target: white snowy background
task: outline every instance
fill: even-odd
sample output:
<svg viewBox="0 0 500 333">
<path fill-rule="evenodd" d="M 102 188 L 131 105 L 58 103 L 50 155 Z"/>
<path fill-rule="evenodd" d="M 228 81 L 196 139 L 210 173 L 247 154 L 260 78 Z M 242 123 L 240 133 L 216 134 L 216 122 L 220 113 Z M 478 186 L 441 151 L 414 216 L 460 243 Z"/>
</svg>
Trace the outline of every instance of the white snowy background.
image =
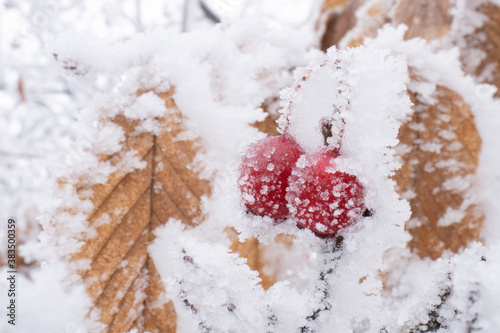
<svg viewBox="0 0 500 333">
<path fill-rule="evenodd" d="M 67 267 L 45 263 L 52 256 L 38 242 L 38 217 L 51 202 L 49 181 L 79 163 L 81 139 L 90 125 L 88 114 L 98 106 L 114 106 L 118 97 L 135 92 L 137 77 L 153 73 L 150 84 L 167 81 L 178 87 L 174 99 L 207 145 L 207 174 L 220 173 L 214 184 L 213 196 L 207 204 L 208 218 L 198 229 L 186 230 L 173 220 L 160 230 L 151 251 L 177 309 L 179 332 L 196 332 L 200 321 L 216 332 L 293 332 L 304 326 L 319 332 L 379 332 L 383 326 L 387 332 L 406 332 L 430 321 L 429 313 L 436 313 L 442 325 L 440 332 L 466 332 L 469 327 L 482 332 L 497 332 L 500 325 L 500 228 L 497 217 L 500 213 L 499 136 L 500 102 L 492 97 L 494 90 L 462 74 L 458 48 L 440 50 L 419 40 L 403 41 L 404 27 L 386 28 L 364 48 L 344 51 L 332 49 L 324 56 L 317 49 L 316 22 L 321 4 L 317 1 L 207 1 L 225 20 L 216 28 L 195 0 L 185 1 L 22 1 L 2 0 L 0 12 L 0 219 L 16 218 L 22 255 L 33 265 L 18 276 L 18 325 L 14 328 L 1 319 L 1 332 L 87 332 L 83 319 L 87 300 L 80 287 L 67 291 L 61 283 Z M 410 214 L 408 204 L 394 193 L 394 184 L 387 178 L 398 165 L 393 157 L 398 127 L 411 110 L 405 90 L 410 83 L 406 66 L 411 65 L 429 84 L 414 88 L 429 96 L 438 83 L 459 92 L 472 108 L 483 143 L 476 188 L 485 209 L 485 244 L 474 243 L 461 254 L 433 261 L 422 260 L 404 248 L 408 237 L 403 227 Z M 318 138 L 307 122 L 329 116 L 326 105 L 335 104 L 341 111 L 348 99 L 352 104 L 346 127 L 341 167 L 358 176 L 367 187 L 367 203 L 376 210 L 377 215 L 345 235 L 345 249 L 340 253 L 324 253 L 325 243 L 307 231 L 296 230 L 290 220 L 273 229 L 264 219 L 247 217 L 237 199 L 236 174 L 238 159 L 247 144 L 265 136 L 247 125 L 265 116 L 259 107 L 265 100 L 281 93 L 284 108 L 280 128 L 288 126 L 302 145 L 314 151 Z M 279 232 L 294 234 L 298 240 L 288 255 L 298 259 L 287 263 L 290 276 L 266 291 L 257 286 L 258 278 L 236 255 L 227 253 L 228 242 L 220 231 L 227 226 L 234 226 L 244 238 L 257 235 L 264 243 Z M 197 318 L 187 311 L 180 296 L 200 284 L 218 287 L 216 294 L 191 293 L 190 303 L 200 309 Z M 377 275 L 389 267 L 394 288 L 384 292 Z M 323 89 L 341 82 L 351 88 L 344 97 Z M 339 60 L 343 64 L 340 71 L 321 70 L 321 64 Z M 315 72 L 299 93 L 293 89 L 303 74 Z M 179 252 L 183 248 L 197 265 L 196 269 L 186 264 Z M 219 117 L 217 122 L 210 121 L 213 114 L 200 114 L 200 105 L 207 106 Z M 305 319 L 322 306 L 326 308 L 312 324 Z M 5 229 L 0 229 L 0 255 L 4 255 Z M 0 282 L 0 300 L 6 293 L 3 278 Z M 220 309 L 234 304 L 237 313 Z M 213 72 L 218 79 L 214 99 Z M 293 108 L 286 108 L 290 100 L 298 101 Z M 191 99 L 194 85 L 199 99 Z M 243 42 L 248 46 L 244 51 L 237 49 Z M 210 58 L 210 66 L 201 60 Z M 293 75 L 295 67 L 304 67 Z"/>
</svg>

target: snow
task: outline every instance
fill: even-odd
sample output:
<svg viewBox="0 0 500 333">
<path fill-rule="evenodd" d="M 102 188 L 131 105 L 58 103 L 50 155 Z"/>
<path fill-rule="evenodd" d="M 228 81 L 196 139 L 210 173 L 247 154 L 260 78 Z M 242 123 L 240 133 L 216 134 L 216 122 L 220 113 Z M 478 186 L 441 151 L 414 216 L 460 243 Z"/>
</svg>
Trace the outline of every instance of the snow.
<svg viewBox="0 0 500 333">
<path fill-rule="evenodd" d="M 208 330 L 224 332 L 233 331 L 247 332 L 265 330 L 268 309 L 262 301 L 264 294 L 263 289 L 257 284 L 259 280 L 255 271 L 251 271 L 237 255 L 229 253 L 227 247 L 221 244 L 212 244 L 204 241 L 203 234 L 198 234 L 197 230 L 185 230 L 181 223 L 176 221 L 170 221 L 156 233 L 158 238 L 150 248 L 151 256 L 158 264 L 158 269 L 166 284 L 167 296 L 175 302 L 180 321 L 179 325 L 185 331 L 196 331 L 199 326 L 204 327 Z"/>
<path fill-rule="evenodd" d="M 437 225 L 443 227 L 449 226 L 454 223 L 457 223 L 461 221 L 465 214 L 462 209 L 453 209 L 449 206 L 448 208 L 444 215 L 438 220 Z"/>
<path fill-rule="evenodd" d="M 16 326 L 7 325 L 5 320 L 2 323 L 2 332 L 9 333 L 13 333 L 21 331 L 34 332 L 39 331 L 43 327 L 55 332 L 65 332 L 84 333 L 88 332 L 82 319 L 86 312 L 87 305 L 88 300 L 82 287 L 73 288 L 70 292 L 57 282 L 65 277 L 65 269 L 60 265 L 44 266 L 40 269 L 32 270 L 29 277 L 22 274 L 17 274 L 17 311 Z M 6 294 L 7 286 L 7 279 L 2 279 L 0 283 L 0 290 Z M 0 273 L 3 276 L 7 276 L 7 268 L 1 268 Z"/>
<path fill-rule="evenodd" d="M 399 271 L 404 273 L 398 278 L 397 287 L 392 290 L 393 300 L 399 300 L 394 308 L 400 319 L 389 328 L 396 329 L 404 323 L 403 318 L 408 317 L 417 318 L 411 324 L 425 323 L 428 319 L 428 310 L 433 308 L 442 303 L 442 296 L 448 294 L 444 299 L 444 303 L 436 310 L 440 318 L 443 332 L 465 332 L 470 324 L 477 329 L 481 328 L 486 332 L 494 332 L 498 323 L 497 313 L 500 308 L 497 300 L 492 299 L 498 295 L 498 282 L 491 279 L 498 273 L 498 243 L 486 247 L 479 243 L 474 243 L 461 254 L 456 255 L 448 259 L 440 259 L 436 261 L 413 259 L 410 266 L 406 260 L 401 260 L 405 253 L 399 260 L 406 267 L 400 267 Z M 414 294 L 414 290 L 418 290 L 418 294 Z"/>
<path fill-rule="evenodd" d="M 491 1 L 487 0 L 469 1 L 462 0 L 458 0 L 450 11 L 453 17 L 450 31 L 441 42 L 446 48 L 456 47 L 460 48 L 462 60 L 465 72 L 470 74 L 475 73 L 477 68 L 486 57 L 484 51 L 480 49 L 479 45 L 474 45 L 485 37 L 481 32 L 476 38 L 479 40 L 472 40 L 468 37 L 474 34 L 476 30 L 482 26 L 486 20 L 486 16 L 478 11 L 481 6 Z M 479 76 L 486 79 L 492 68 L 485 68 Z"/>
<path fill-rule="evenodd" d="M 95 237 L 95 229 L 88 228 L 87 214 L 93 210 L 92 190 L 77 195 L 72 185 L 78 183 L 88 185 L 103 184 L 114 171 L 127 172 L 146 167 L 134 149 L 119 156 L 117 164 L 100 160 L 97 155 L 119 152 L 125 139 L 121 128 L 100 118 L 121 115 L 140 121 L 134 134 L 162 131 L 155 118 L 177 110 L 167 109 L 156 93 L 175 87 L 173 98 L 189 130 L 177 139 L 200 137 L 203 149 L 191 167 L 212 181 L 212 197 L 202 199 L 205 223 L 189 229 L 176 220 L 165 221 L 148 249 L 166 286 L 165 298 L 175 302 L 179 332 L 196 332 L 210 329 L 216 332 L 292 332 L 301 330 L 321 332 L 407 332 L 430 321 L 434 312 L 442 324 L 439 332 L 464 332 L 469 326 L 493 333 L 500 325 L 500 260 L 500 227 L 498 223 L 500 190 L 499 147 L 500 101 L 493 98 L 494 88 L 479 84 L 461 70 L 460 56 L 477 57 L 463 48 L 438 47 L 419 39 L 404 41 L 405 27 L 385 27 L 363 47 L 352 49 L 329 49 L 325 55 L 314 49 L 315 37 L 312 28 L 301 28 L 303 21 L 312 26 L 315 9 L 298 0 L 295 12 L 282 2 L 254 1 L 247 9 L 262 15 L 261 19 L 238 12 L 215 27 L 193 11 L 187 35 L 142 24 L 148 18 L 159 18 L 159 7 L 179 7 L 182 3 L 173 1 L 153 9 L 149 6 L 137 17 L 108 16 L 119 27 L 104 40 L 92 36 L 77 21 L 74 31 L 47 37 L 49 51 L 58 54 L 50 66 L 77 67 L 64 70 L 71 88 L 94 97 L 92 102 L 59 100 L 29 121 L 27 107 L 17 106 L 20 99 L 0 91 L 2 115 L 10 126 L 4 128 L 6 149 L 23 136 L 23 147 L 62 157 L 52 168 L 50 178 L 60 177 L 62 183 L 33 183 L 37 176 L 13 173 L 11 168 L 41 170 L 40 180 L 48 179 L 49 158 L 19 158 L 6 160 L 2 176 L 9 188 L 22 188 L 21 199 L 45 196 L 41 244 L 29 243 L 21 249 L 26 258 L 46 261 L 42 268 L 31 270 L 31 279 L 19 274 L 20 329 L 83 332 L 102 329 L 97 322 L 99 311 L 92 311 L 90 321 L 84 319 L 91 305 L 76 270 L 90 267 L 87 259 L 64 265 L 87 237 Z M 405 247 L 410 237 L 405 230 L 423 222 L 410 219 L 408 200 L 417 195 L 410 190 L 400 198 L 390 177 L 400 165 L 396 157 L 398 128 L 412 112 L 406 89 L 419 93 L 423 101 L 433 104 L 437 84 L 455 90 L 471 107 L 483 143 L 476 177 L 450 179 L 442 185 L 445 190 L 472 191 L 458 210 L 449 209 L 437 224 L 447 227 L 460 220 L 470 202 L 480 202 L 485 213 L 484 244 L 476 241 L 458 254 L 446 253 L 436 261 L 419 258 Z M 280 132 L 291 134 L 308 154 L 324 148 L 323 126 L 329 122 L 332 134 L 327 145 L 339 149 L 338 170 L 355 175 L 366 189 L 365 202 L 373 213 L 331 239 L 320 238 L 308 229 L 298 229 L 292 217 L 277 225 L 272 219 L 247 214 L 237 188 L 238 171 L 241 155 L 249 144 L 265 137 L 249 124 L 264 119 L 262 104 L 276 97 L 281 89 Z M 265 245 L 263 271 L 279 281 L 264 291 L 257 276 L 236 253 L 230 253 L 225 228 L 236 228 L 242 241 L 254 235 Z M 453 26 L 450 42 L 480 26 L 482 17 L 469 11 L 470 2 L 458 0 L 454 16 L 468 24 Z M 79 14 L 75 10 L 70 17 L 91 17 L 103 9 L 113 13 L 111 5 L 90 4 Z M 444 161 L 425 167 L 429 173 L 438 168 L 457 168 L 457 161 Z M 280 233 L 294 238 L 289 247 L 273 240 Z M 132 16 L 134 4 L 127 0 L 120 12 Z M 428 151 L 439 152 L 443 147 L 434 143 L 421 146 Z M 56 132 L 41 145 L 35 145 L 51 128 Z M 443 130 L 438 135 L 453 140 L 453 133 Z M 408 65 L 421 81 L 410 80 Z M 108 223 L 112 217 L 104 214 L 97 223 Z M 44 129 L 26 131 L 38 121 Z M 17 202 L 2 191 L 11 208 Z M 19 209 L 29 215 L 32 208 L 28 204 Z M 15 106 L 18 112 L 5 117 L 6 111 Z M 183 20 L 177 10 L 171 22 Z M 266 168 L 270 173 L 278 166 L 269 163 Z M 1 322 L 2 331 L 15 331 Z M 77 116 L 63 109 L 81 110 Z M 51 30 L 62 25 L 54 19 Z M 95 30 L 106 24 L 98 19 Z M 14 80 L 9 80 L 10 90 L 15 90 Z M 29 194 L 28 182 L 37 190 Z M 296 166 L 306 167 L 305 157 Z M 71 208 L 78 208 L 79 214 L 70 214 Z M 398 153 L 411 148 L 398 146 Z M 42 192 L 47 185 L 51 197 Z M 113 215 L 123 214 L 118 207 Z M 342 190 L 332 189 L 338 196 Z"/>
</svg>

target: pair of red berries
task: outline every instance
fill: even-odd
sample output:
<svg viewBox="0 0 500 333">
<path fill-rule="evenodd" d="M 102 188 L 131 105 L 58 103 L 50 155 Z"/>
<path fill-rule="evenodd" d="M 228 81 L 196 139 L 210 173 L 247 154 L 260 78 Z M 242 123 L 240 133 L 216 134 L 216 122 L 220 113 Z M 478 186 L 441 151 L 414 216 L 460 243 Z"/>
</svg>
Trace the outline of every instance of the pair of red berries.
<svg viewBox="0 0 500 333">
<path fill-rule="evenodd" d="M 352 224 L 364 213 L 364 189 L 355 176 L 336 170 L 335 165 L 336 152 L 325 148 L 314 154 L 306 155 L 298 162 L 299 159 L 304 153 L 300 146 L 287 134 L 276 137 L 268 137 L 250 146 L 244 156 L 240 169 L 239 186 L 243 200 L 247 208 L 251 213 L 261 216 L 267 216 L 277 220 L 282 220 L 290 216 L 295 219 L 299 227 L 307 228 L 322 236 L 329 236 L 334 235 L 341 229 Z"/>
</svg>

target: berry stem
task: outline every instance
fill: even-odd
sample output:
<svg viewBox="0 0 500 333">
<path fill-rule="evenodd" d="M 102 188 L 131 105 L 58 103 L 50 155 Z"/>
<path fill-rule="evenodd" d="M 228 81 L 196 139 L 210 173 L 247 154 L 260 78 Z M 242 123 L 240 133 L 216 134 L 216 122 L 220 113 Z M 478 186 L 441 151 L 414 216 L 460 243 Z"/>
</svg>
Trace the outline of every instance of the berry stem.
<svg viewBox="0 0 500 333">
<path fill-rule="evenodd" d="M 323 118 L 321 122 L 321 132 L 323 137 L 324 143 L 323 141 L 325 147 L 333 146 L 333 150 L 337 153 L 340 149 L 344 133 L 344 129 L 346 124 L 345 120 L 340 113 L 340 110 L 334 106 L 334 110 L 332 116 L 328 118 Z M 334 122 L 341 122 L 338 131 L 338 138 L 336 142 L 331 142 L 329 139 L 335 136 L 333 130 L 332 132 Z"/>
<path fill-rule="evenodd" d="M 316 288 L 313 294 L 319 296 L 319 300 L 316 308 L 310 315 L 306 317 L 308 324 L 300 328 L 301 333 L 310 333 L 314 332 L 314 323 L 322 311 L 330 311 L 331 307 L 330 298 L 331 296 L 329 292 L 331 286 L 329 281 L 329 277 L 334 271 L 338 262 L 342 255 L 343 251 L 342 252 L 344 238 L 341 236 L 336 236 L 332 238 L 326 238 L 322 241 L 318 255 L 321 262 L 321 269 L 319 272 Z"/>
<path fill-rule="evenodd" d="M 327 146 L 329 145 L 327 140 L 333 136 L 332 130 L 332 126 L 331 122 L 324 122 L 321 129 L 324 141 L 324 145 Z"/>
</svg>

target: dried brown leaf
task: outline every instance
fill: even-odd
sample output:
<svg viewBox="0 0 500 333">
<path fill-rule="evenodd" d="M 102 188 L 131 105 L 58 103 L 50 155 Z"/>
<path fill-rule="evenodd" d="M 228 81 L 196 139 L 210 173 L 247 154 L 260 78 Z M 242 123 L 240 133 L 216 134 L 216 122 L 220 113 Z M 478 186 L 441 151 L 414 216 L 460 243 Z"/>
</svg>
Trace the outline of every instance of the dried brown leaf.
<svg viewBox="0 0 500 333">
<path fill-rule="evenodd" d="M 351 0 L 345 4 L 345 7 L 340 11 L 331 11 L 332 8 L 336 7 L 327 0 L 324 4 L 324 9 L 331 9 L 326 12 L 327 17 L 325 20 L 325 30 L 321 40 L 321 48 L 324 52 L 330 47 L 338 44 L 348 31 L 350 31 L 356 24 L 356 17 L 355 15 L 360 6 L 364 4 L 366 0 Z"/>
<path fill-rule="evenodd" d="M 262 121 L 255 122 L 250 125 L 256 128 L 263 133 L 267 134 L 270 136 L 279 136 L 277 120 L 279 117 L 279 111 L 278 113 L 279 105 L 279 98 L 270 98 L 263 103 L 262 106 L 263 111 L 267 114 L 266 118 Z"/>
<path fill-rule="evenodd" d="M 356 33 L 349 37 L 347 44 L 350 47 L 355 47 L 363 44 L 364 37 L 375 37 L 378 29 L 388 22 L 395 26 L 401 24 L 407 25 L 408 29 L 405 35 L 405 39 L 409 39 L 417 37 L 423 38 L 429 41 L 440 38 L 446 34 L 451 28 L 452 18 L 450 11 L 452 5 L 449 0 L 424 0 L 420 1 L 404 0 L 394 1 L 382 0 L 374 2 L 368 10 L 366 15 L 361 16 L 360 20 L 356 19 L 356 14 L 361 5 L 366 4 L 366 0 L 353 0 L 347 4 L 344 10 L 340 12 L 332 12 L 326 21 L 326 27 L 321 42 L 321 47 L 324 51 L 333 45 L 337 45 L 346 35 L 350 31 L 356 27 Z"/>
<path fill-rule="evenodd" d="M 19 94 L 20 101 L 21 103 L 25 103 L 26 101 L 26 97 L 25 84 L 22 76 L 18 79 L 17 90 Z"/>
<path fill-rule="evenodd" d="M 417 37 L 423 38 L 429 41 L 440 38 L 446 34 L 451 29 L 452 17 L 450 11 L 452 5 L 449 0 L 421 0 L 417 1 L 411 0 L 400 0 L 395 9 L 395 25 L 404 24 L 409 26 L 404 38 L 409 39 Z"/>
<path fill-rule="evenodd" d="M 247 259 L 247 265 L 253 270 L 257 271 L 262 281 L 261 282 L 262 287 L 266 290 L 270 288 L 278 279 L 277 275 L 280 273 L 278 267 L 273 267 L 275 271 L 270 274 L 264 273 L 264 266 L 269 264 L 269 258 L 266 258 L 265 252 L 276 243 L 281 243 L 285 248 L 290 249 L 293 243 L 293 237 L 286 234 L 280 234 L 276 236 L 274 240 L 270 241 L 269 244 L 265 245 L 259 242 L 257 238 L 249 238 L 244 242 L 240 242 L 235 231 L 232 234 L 233 243 L 230 247 L 231 252 L 238 253 L 239 256 Z M 271 263 L 275 265 L 277 263 Z"/>
<path fill-rule="evenodd" d="M 496 93 L 496 97 L 500 97 L 500 6 L 490 2 L 480 7 L 480 12 L 486 15 L 487 19 L 484 24 L 475 34 L 476 42 L 479 38 L 480 47 L 486 54 L 485 58 L 477 69 L 476 74 L 481 74 L 486 68 L 494 66 L 495 68 L 491 74 L 492 74 L 485 82 L 495 85 L 498 89 Z M 484 34 L 484 39 L 482 39 L 482 34 Z"/>
<path fill-rule="evenodd" d="M 263 121 L 258 121 L 253 123 L 252 126 L 256 128 L 263 133 L 267 134 L 270 136 L 277 136 L 280 134 L 278 131 L 277 127 L 276 118 L 274 117 L 270 114 L 269 113 Z"/>
<path fill-rule="evenodd" d="M 432 105 L 425 103 L 417 94 L 409 93 L 415 105 L 412 119 L 400 128 L 398 151 L 402 159 L 402 167 L 394 176 L 402 196 L 408 198 L 412 209 L 412 215 L 407 227 L 412 236 L 409 246 L 424 257 L 438 258 L 446 250 L 457 251 L 474 240 L 479 240 L 483 217 L 482 213 L 477 204 L 470 195 L 470 185 L 474 180 L 481 144 L 481 140 L 475 125 L 474 118 L 468 105 L 459 94 L 443 86 L 438 86 L 435 93 L 436 103 Z M 458 188 L 454 184 L 462 186 Z"/>
<path fill-rule="evenodd" d="M 137 327 L 138 331 L 163 332 L 174 332 L 176 328 L 176 315 L 172 303 L 165 303 L 163 299 L 163 288 L 160 277 L 147 251 L 147 246 L 154 238 L 154 230 L 172 218 L 179 220 L 188 225 L 194 225 L 201 222 L 202 216 L 200 205 L 200 197 L 211 194 L 208 181 L 200 179 L 199 175 L 189 168 L 198 150 L 197 142 L 177 139 L 178 135 L 184 131 L 182 114 L 176 109 L 170 91 L 158 95 L 164 100 L 168 110 L 165 116 L 156 119 L 164 129 L 161 134 L 144 133 L 137 135 L 132 133 L 138 124 L 138 120 L 130 120 L 121 115 L 109 120 L 120 126 L 125 133 L 126 141 L 121 151 L 111 156 L 100 156 L 101 160 L 109 160 L 113 163 L 118 162 L 123 153 L 133 150 L 147 163 L 147 167 L 125 174 L 120 170 L 110 175 L 106 183 L 92 186 L 77 186 L 77 192 L 84 199 L 91 189 L 93 194 L 89 199 L 93 202 L 95 209 L 88 215 L 89 227 L 96 230 L 96 237 L 86 239 L 79 252 L 72 256 L 72 261 L 87 260 L 91 261 L 90 269 L 79 270 L 93 304 L 92 312 L 100 313 L 100 322 L 106 325 L 108 332 L 125 332 Z"/>
<path fill-rule="evenodd" d="M 337 7 L 344 6 L 346 3 L 352 1 L 350 0 L 325 0 L 323 4 L 322 11 L 324 12 Z"/>
<path fill-rule="evenodd" d="M 251 238 L 242 243 L 237 238 L 233 242 L 230 248 L 231 252 L 238 253 L 240 257 L 247 259 L 247 265 L 253 270 L 257 271 L 261 280 L 261 284 L 266 291 L 276 281 L 271 281 L 269 277 L 264 273 L 262 271 L 263 266 L 261 250 L 259 246 L 259 241 L 255 238 Z"/>
</svg>

